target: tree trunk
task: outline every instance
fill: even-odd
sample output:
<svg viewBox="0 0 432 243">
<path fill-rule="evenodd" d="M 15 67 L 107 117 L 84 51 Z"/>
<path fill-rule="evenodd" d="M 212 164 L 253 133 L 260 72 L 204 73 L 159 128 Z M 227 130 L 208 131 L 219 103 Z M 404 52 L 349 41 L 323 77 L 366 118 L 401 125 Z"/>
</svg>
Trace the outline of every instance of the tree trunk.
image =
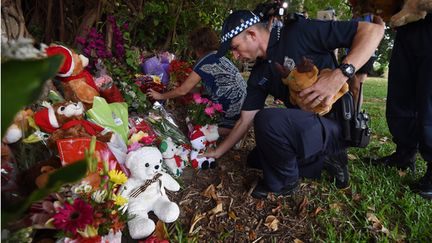
<svg viewBox="0 0 432 243">
<path fill-rule="evenodd" d="M 1 0 L 1 29 L 2 35 L 9 39 L 17 39 L 21 37 L 28 38 L 33 38 L 28 31 L 25 25 L 25 21 L 22 10 L 21 5 L 21 0 Z"/>
<path fill-rule="evenodd" d="M 44 38 L 45 43 L 51 43 L 52 41 L 52 20 L 52 16 L 53 0 L 49 0 L 48 3 L 47 12 L 46 23 L 45 36 L 45 40 Z"/>
<path fill-rule="evenodd" d="M 85 12 L 82 20 L 77 32 L 77 36 L 86 36 L 92 26 L 96 23 L 97 19 L 98 11 L 98 2 L 100 1 L 86 1 L 86 3 Z"/>
<path fill-rule="evenodd" d="M 178 20 L 180 16 L 180 14 L 182 10 L 183 2 L 185 1 L 181 1 L 178 8 L 177 8 L 175 20 L 173 26 L 173 27 L 170 31 L 168 35 L 168 37 L 163 47 L 164 50 L 167 50 L 170 45 L 176 40 L 177 33 L 176 32 L 176 28 Z"/>
</svg>

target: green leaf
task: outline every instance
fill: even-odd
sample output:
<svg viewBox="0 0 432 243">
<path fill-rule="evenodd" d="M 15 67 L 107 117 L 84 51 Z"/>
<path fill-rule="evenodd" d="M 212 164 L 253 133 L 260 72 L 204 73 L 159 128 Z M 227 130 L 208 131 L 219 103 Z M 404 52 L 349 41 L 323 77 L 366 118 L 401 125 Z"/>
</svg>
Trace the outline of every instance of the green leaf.
<svg viewBox="0 0 432 243">
<path fill-rule="evenodd" d="M 38 60 L 10 60 L 1 64 L 1 78 L 2 82 L 1 103 L 1 113 L 2 125 L 1 129 L 2 133 L 6 130 L 16 113 L 26 105 L 31 104 L 38 96 L 42 88 L 45 81 L 53 77 L 57 73 L 62 61 L 63 57 L 58 55 L 47 58 Z"/>
<path fill-rule="evenodd" d="M 87 165 L 85 160 L 81 160 L 76 162 L 72 164 L 61 168 L 49 175 L 48 181 L 45 187 L 37 190 L 33 191 L 31 195 L 24 200 L 23 202 L 15 204 L 5 208 L 2 208 L 1 217 L 1 221 L 2 225 L 6 225 L 8 222 L 12 222 L 21 216 L 29 206 L 33 203 L 43 199 L 51 193 L 58 191 L 62 185 L 75 182 L 84 177 L 87 171 Z"/>
</svg>

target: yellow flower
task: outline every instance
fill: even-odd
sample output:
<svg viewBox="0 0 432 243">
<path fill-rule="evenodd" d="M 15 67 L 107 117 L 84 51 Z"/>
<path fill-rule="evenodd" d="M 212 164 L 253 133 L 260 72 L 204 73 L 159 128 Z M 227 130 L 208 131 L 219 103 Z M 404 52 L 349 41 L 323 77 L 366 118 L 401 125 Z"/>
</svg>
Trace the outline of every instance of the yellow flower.
<svg viewBox="0 0 432 243">
<path fill-rule="evenodd" d="M 111 182 L 112 182 L 116 184 L 124 184 L 127 180 L 128 179 L 126 175 L 122 172 L 117 170 L 112 170 L 108 172 L 109 177 Z"/>
<path fill-rule="evenodd" d="M 122 196 L 120 195 L 112 195 L 114 196 L 113 200 L 114 198 L 114 203 L 115 205 L 122 206 L 128 202 L 128 200 Z"/>
</svg>

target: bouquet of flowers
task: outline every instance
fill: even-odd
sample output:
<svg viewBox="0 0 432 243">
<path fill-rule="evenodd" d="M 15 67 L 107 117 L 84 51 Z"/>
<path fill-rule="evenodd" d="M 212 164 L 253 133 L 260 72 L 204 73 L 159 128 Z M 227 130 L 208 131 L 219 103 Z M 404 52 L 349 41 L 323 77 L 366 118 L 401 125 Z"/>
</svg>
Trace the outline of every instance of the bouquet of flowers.
<svg viewBox="0 0 432 243">
<path fill-rule="evenodd" d="M 162 83 L 160 77 L 155 75 L 145 75 L 137 74 L 134 82 L 140 89 L 144 94 L 150 89 L 152 89 L 157 92 L 162 93 L 164 92 L 165 88 L 165 87 Z M 150 98 L 149 97 L 150 102 L 154 103 L 154 100 Z"/>
<path fill-rule="evenodd" d="M 120 242 L 121 238 L 121 232 L 127 222 L 127 214 L 125 213 L 127 204 L 127 200 L 121 196 L 118 192 L 119 187 L 126 182 L 128 178 L 122 171 L 117 169 L 117 161 L 109 161 L 109 150 L 99 153 L 95 149 L 95 144 L 96 140 L 92 139 L 89 150 L 85 152 L 88 165 L 88 176 L 83 179 L 80 183 L 65 188 L 59 193 L 54 194 L 53 200 L 47 200 L 41 203 L 40 211 L 32 216 L 34 228 L 47 227 L 53 229 L 59 230 L 58 237 L 63 238 L 65 242 L 107 242 Z M 98 161 L 103 161 L 103 169 L 98 169 Z"/>
<path fill-rule="evenodd" d="M 220 118 L 221 113 L 223 112 L 221 104 L 214 103 L 206 98 L 201 97 L 200 93 L 195 93 L 191 96 L 193 97 L 193 102 L 189 106 L 188 111 L 188 115 L 190 122 L 194 125 L 199 125 L 203 126 L 209 124 L 217 124 Z"/>
<path fill-rule="evenodd" d="M 191 72 L 192 72 L 192 68 L 190 64 L 184 61 L 178 60 L 172 60 L 170 63 L 169 67 L 170 83 L 169 88 L 172 89 L 179 87 L 188 77 Z M 187 94 L 187 95 L 177 98 L 178 101 L 183 104 L 189 104 L 192 98 L 190 94 Z"/>
</svg>

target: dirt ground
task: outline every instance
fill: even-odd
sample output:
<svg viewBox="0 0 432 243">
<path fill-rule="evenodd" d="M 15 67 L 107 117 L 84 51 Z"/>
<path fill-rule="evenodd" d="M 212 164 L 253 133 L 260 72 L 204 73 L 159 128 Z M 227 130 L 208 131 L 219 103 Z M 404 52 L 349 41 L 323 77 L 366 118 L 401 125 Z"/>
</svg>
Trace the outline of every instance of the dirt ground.
<svg viewBox="0 0 432 243">
<path fill-rule="evenodd" d="M 315 223 L 315 217 L 320 209 L 314 207 L 313 203 L 307 201 L 310 195 L 317 193 L 318 182 L 302 182 L 298 191 L 291 196 L 277 197 L 271 194 L 267 199 L 261 200 L 252 198 L 250 194 L 262 174 L 260 170 L 250 168 L 246 166 L 246 159 L 249 152 L 255 145 L 253 130 L 252 128 L 245 138 L 241 148 L 229 151 L 217 161 L 218 165 L 216 169 L 203 170 L 197 171 L 189 167 L 185 170 L 180 178 L 183 189 L 179 192 L 170 194 L 170 198 L 179 204 L 181 212 L 177 221 L 185 233 L 201 242 L 305 242 L 312 241 L 312 226 L 316 235 L 321 233 Z M 176 226 L 172 224 L 167 226 L 169 232 L 174 232 Z M 269 99 L 267 103 L 274 107 L 273 99 Z M 175 110 L 174 115 L 185 114 L 180 111 Z M 177 117 L 178 121 L 182 117 Z"/>
</svg>

